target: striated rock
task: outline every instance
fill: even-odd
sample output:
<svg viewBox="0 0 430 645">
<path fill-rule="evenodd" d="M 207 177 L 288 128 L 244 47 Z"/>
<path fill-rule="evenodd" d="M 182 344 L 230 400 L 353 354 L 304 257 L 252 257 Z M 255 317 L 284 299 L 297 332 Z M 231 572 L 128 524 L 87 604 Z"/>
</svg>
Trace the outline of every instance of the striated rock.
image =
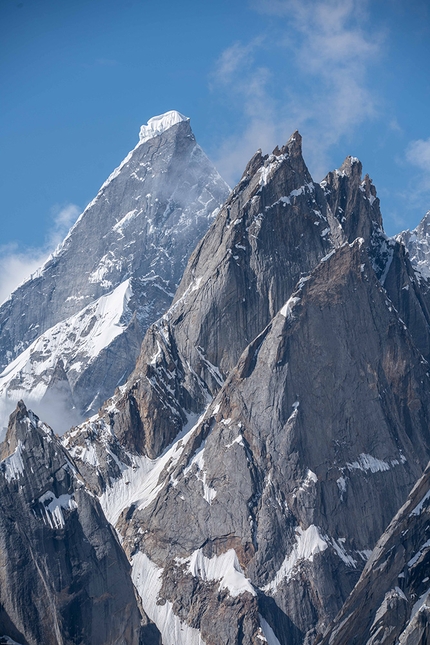
<svg viewBox="0 0 430 645">
<path fill-rule="evenodd" d="M 11 417 L 5 442 L 1 445 L 0 483 L 0 634 L 6 635 L 23 645 L 62 644 L 138 645 L 146 642 L 144 633 L 153 629 L 145 615 L 143 622 L 130 577 L 130 567 L 112 528 L 108 523 L 96 498 L 87 491 L 81 476 L 50 428 L 44 424 L 20 402 Z"/>
<path fill-rule="evenodd" d="M 345 643 L 361 645 L 375 645 L 379 643 L 386 645 L 423 645 L 429 642 L 430 634 L 430 463 L 424 473 L 414 487 L 406 502 L 393 519 L 379 540 L 356 586 L 339 614 L 324 636 L 316 641 L 322 645 L 341 645 Z"/>
<path fill-rule="evenodd" d="M 99 499 L 108 520 L 116 527 L 132 567 L 132 578 L 148 616 L 158 626 L 164 644 L 187 645 L 267 642 L 271 645 L 309 645 L 328 628 L 356 583 L 376 543 L 430 458 L 430 376 L 425 355 L 429 344 L 426 297 L 401 244 L 385 237 L 375 189 L 369 178 L 361 179 L 361 164 L 351 158 L 320 187 L 312 182 L 301 155 L 300 136 L 296 132 L 284 147 L 265 158 L 258 151 L 212 225 L 191 256 L 171 308 L 147 331 L 135 371 L 93 419 L 68 433 L 63 441 Z"/>
<path fill-rule="evenodd" d="M 154 570 L 162 584 L 158 592 L 179 619 L 198 632 L 207 645 L 235 642 L 254 643 L 264 626 L 272 631 L 280 643 L 311 643 L 315 634 L 324 630 L 347 598 L 378 538 L 424 468 L 430 449 L 430 398 L 428 366 L 414 346 L 409 333 L 397 315 L 375 275 L 363 242 L 344 245 L 317 266 L 267 327 L 247 348 L 202 420 L 164 454 L 152 476 L 132 483 L 129 497 L 111 519 L 123 537 L 123 545 L 133 564 L 133 578 L 143 596 L 144 609 L 149 600 L 138 584 L 141 575 L 146 581 Z M 208 628 L 203 618 L 209 606 L 213 624 L 223 621 L 224 632 Z M 110 495 L 118 499 L 121 482 L 116 482 Z M 226 604 L 236 612 L 225 622 Z M 108 494 L 103 503 L 109 507 Z"/>
<path fill-rule="evenodd" d="M 219 389 L 245 347 L 269 322 L 289 296 L 297 281 L 311 270 L 333 247 L 323 191 L 311 178 L 302 158 L 300 134 L 296 132 L 278 154 L 264 157 L 258 152 L 250 162 L 241 180 L 219 213 L 211 228 L 192 254 L 172 305 L 166 314 L 148 330 L 135 369 L 126 387 L 112 399 L 117 411 L 113 417 L 115 433 L 129 450 L 152 457 L 158 456 L 184 426 L 190 413 L 200 413 Z"/>
</svg>

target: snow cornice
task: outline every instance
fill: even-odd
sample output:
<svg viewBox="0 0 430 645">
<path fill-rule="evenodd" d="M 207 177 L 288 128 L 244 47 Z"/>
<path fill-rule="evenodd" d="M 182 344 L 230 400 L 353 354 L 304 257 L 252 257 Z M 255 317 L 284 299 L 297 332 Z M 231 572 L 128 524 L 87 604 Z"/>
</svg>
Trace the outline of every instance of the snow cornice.
<svg viewBox="0 0 430 645">
<path fill-rule="evenodd" d="M 141 126 L 139 136 L 139 144 L 151 139 L 161 134 L 175 125 L 183 121 L 189 121 L 189 118 L 179 113 L 178 111 L 172 110 L 161 115 L 152 117 L 147 124 Z"/>
</svg>

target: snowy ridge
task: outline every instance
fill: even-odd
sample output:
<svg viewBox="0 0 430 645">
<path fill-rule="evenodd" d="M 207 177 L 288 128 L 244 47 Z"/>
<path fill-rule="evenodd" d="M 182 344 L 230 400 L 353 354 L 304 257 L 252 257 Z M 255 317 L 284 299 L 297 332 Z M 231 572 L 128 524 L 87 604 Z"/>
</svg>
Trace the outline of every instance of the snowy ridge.
<svg viewBox="0 0 430 645">
<path fill-rule="evenodd" d="M 78 376 L 81 370 L 95 359 L 103 349 L 110 345 L 116 337 L 124 331 L 126 324 L 121 321 L 131 295 L 130 281 L 126 280 L 109 294 L 101 297 L 77 314 L 47 330 L 11 363 L 0 375 L 0 398 L 7 406 L 9 414 L 17 401 L 22 398 L 33 401 L 40 401 L 46 392 L 57 363 L 62 360 L 64 370 L 71 373 L 71 378 Z"/>
<path fill-rule="evenodd" d="M 132 462 L 132 467 L 124 467 L 121 478 L 115 481 L 112 486 L 106 489 L 99 499 L 100 503 L 108 521 L 114 526 L 123 510 L 135 503 L 141 509 L 147 507 L 157 496 L 164 484 L 163 479 L 160 483 L 160 476 L 167 465 L 172 471 L 200 419 L 197 415 L 190 415 L 188 424 L 173 444 L 157 459 L 153 460 L 144 456 L 129 455 Z"/>
<path fill-rule="evenodd" d="M 44 267 L 48 264 L 51 259 L 59 254 L 65 245 L 65 243 L 73 232 L 77 225 L 96 202 L 99 198 L 104 190 L 120 173 L 123 168 L 130 160 L 136 149 L 144 143 L 152 138 L 161 134 L 177 123 L 190 119 L 173 110 L 162 115 L 156 116 L 150 119 L 147 124 L 141 126 L 139 134 L 139 141 L 135 147 L 131 150 L 119 165 L 109 176 L 102 185 L 96 196 L 87 206 L 78 218 L 63 241 L 56 249 L 37 273 L 39 276 L 43 271 Z M 34 273 L 30 278 L 37 277 Z"/>
<path fill-rule="evenodd" d="M 396 240 L 402 242 L 408 251 L 410 260 L 413 267 L 423 278 L 430 279 L 430 211 L 428 211 L 417 227 L 413 231 L 408 230 L 404 231 L 395 237 Z"/>
<path fill-rule="evenodd" d="M 326 542 L 319 533 L 319 529 L 314 525 L 310 525 L 305 531 L 299 527 L 296 528 L 296 542 L 290 554 L 286 556 L 280 568 L 272 581 L 263 587 L 262 590 L 267 593 L 276 593 L 279 587 L 284 580 L 288 581 L 291 577 L 294 568 L 303 560 L 313 561 L 313 556 L 317 553 L 324 551 L 328 546 Z"/>
</svg>

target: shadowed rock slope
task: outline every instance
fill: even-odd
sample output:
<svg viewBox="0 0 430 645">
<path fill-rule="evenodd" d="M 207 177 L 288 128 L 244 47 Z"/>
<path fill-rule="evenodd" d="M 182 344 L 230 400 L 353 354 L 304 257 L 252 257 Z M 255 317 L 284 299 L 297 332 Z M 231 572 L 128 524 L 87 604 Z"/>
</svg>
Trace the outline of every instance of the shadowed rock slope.
<svg viewBox="0 0 430 645">
<path fill-rule="evenodd" d="M 323 645 L 374 645 L 378 643 L 386 645 L 425 645 L 430 642 L 430 467 L 429 464 L 409 496 L 407 501 L 394 518 L 379 540 L 356 586 L 333 624 L 323 638 L 317 641 Z"/>
<path fill-rule="evenodd" d="M 0 635 L 7 635 L 23 645 L 58 644 L 139 645 L 158 642 L 144 639 L 144 634 L 158 631 L 141 612 L 130 577 L 130 567 L 113 529 L 108 523 L 96 498 L 88 492 L 82 479 L 73 462 L 51 430 L 20 402 L 11 417 L 6 440 L 1 446 L 0 481 Z"/>
</svg>

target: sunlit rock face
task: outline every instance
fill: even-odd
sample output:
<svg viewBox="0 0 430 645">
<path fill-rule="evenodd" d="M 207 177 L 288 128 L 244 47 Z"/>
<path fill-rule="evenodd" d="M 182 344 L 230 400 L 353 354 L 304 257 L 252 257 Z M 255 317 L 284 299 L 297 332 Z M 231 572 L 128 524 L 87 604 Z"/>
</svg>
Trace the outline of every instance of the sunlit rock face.
<svg viewBox="0 0 430 645">
<path fill-rule="evenodd" d="M 229 642 L 309 645 L 323 634 L 352 591 L 378 539 L 424 469 L 430 454 L 430 396 L 428 366 L 418 345 L 428 343 L 424 304 L 418 280 L 401 244 L 385 237 L 375 189 L 368 177 L 361 179 L 361 163 L 350 158 L 319 186 L 312 181 L 301 156 L 300 135 L 296 132 L 284 147 L 269 156 L 255 155 L 209 230 L 192 254 L 171 307 L 146 333 L 136 367 L 125 385 L 101 408 L 99 416 L 66 434 L 64 441 L 118 533 L 132 566 L 132 577 L 148 616 L 158 625 L 164 642 L 220 644 Z M 414 306 L 423 318 L 404 316 Z M 402 297 L 405 283 L 410 285 L 409 301 Z"/>
</svg>

